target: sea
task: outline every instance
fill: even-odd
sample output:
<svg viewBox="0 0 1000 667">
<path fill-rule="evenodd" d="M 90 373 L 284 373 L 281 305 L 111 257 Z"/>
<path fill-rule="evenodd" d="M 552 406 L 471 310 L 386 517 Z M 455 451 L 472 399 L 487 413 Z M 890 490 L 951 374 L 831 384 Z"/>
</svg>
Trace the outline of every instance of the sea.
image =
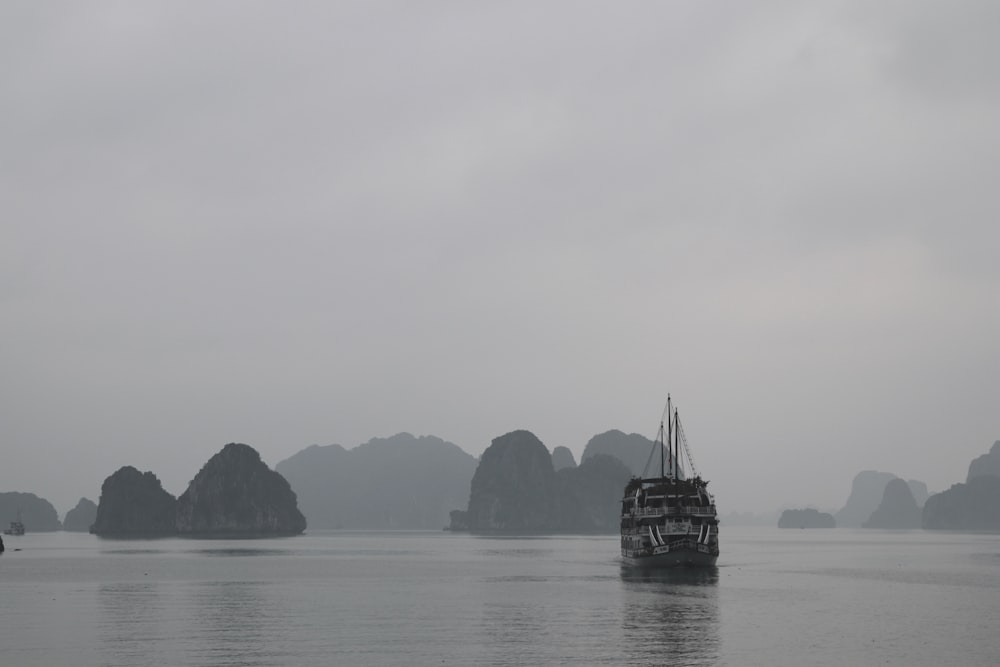
<svg viewBox="0 0 1000 667">
<path fill-rule="evenodd" d="M 7 552 L 0 556 L 0 666 L 119 665 L 427 665 L 997 665 L 1000 661 L 1000 535 L 914 531 L 800 530 L 722 526 L 719 566 L 706 570 L 639 572 L 621 565 L 618 536 L 483 537 L 443 532 L 312 532 L 298 537 L 261 540 L 115 540 L 64 532 L 5 536 Z"/>
</svg>

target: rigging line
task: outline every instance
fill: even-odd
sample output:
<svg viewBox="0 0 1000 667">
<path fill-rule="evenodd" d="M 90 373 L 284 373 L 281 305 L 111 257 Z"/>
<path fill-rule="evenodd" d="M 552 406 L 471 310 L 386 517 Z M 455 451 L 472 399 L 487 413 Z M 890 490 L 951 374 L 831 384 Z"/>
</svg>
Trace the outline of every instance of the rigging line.
<svg viewBox="0 0 1000 667">
<path fill-rule="evenodd" d="M 698 477 L 699 475 L 697 470 L 687 442 L 686 437 L 684 434 L 683 429 L 678 417 L 677 427 L 680 438 L 684 448 L 685 454 L 691 467 L 691 469 L 693 476 Z"/>
<path fill-rule="evenodd" d="M 661 414 L 661 421 L 656 435 L 654 439 L 655 445 L 651 450 L 644 468 L 640 477 L 645 478 L 648 474 L 652 459 L 658 448 L 662 450 L 666 447 L 665 441 L 666 439 L 664 432 L 664 422 L 669 414 L 670 404 L 669 394 L 667 401 Z M 669 458 L 672 458 L 672 454 L 668 449 L 667 454 Z"/>
<path fill-rule="evenodd" d="M 640 477 L 642 478 L 646 478 L 649 471 L 650 464 L 652 463 L 653 454 L 657 451 L 657 447 L 655 445 L 650 451 L 647 461 Z M 658 446 L 662 447 L 661 438 L 663 430 L 663 423 L 661 422 L 655 441 Z"/>
<path fill-rule="evenodd" d="M 668 449 L 667 436 L 664 429 L 664 422 L 668 420 L 670 408 L 670 397 L 668 393 L 668 397 L 661 415 L 661 419 L 655 440 L 656 445 L 652 448 L 644 470 L 643 476 L 645 476 L 652 459 L 653 454 L 659 449 L 662 455 L 663 451 L 666 450 L 668 464 L 672 458 L 672 452 Z"/>
</svg>

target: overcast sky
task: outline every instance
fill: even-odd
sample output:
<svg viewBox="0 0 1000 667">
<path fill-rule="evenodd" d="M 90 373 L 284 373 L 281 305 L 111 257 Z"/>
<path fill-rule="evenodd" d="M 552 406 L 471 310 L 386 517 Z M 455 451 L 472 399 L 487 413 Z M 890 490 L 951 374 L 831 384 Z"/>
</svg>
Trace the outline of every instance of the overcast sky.
<svg viewBox="0 0 1000 667">
<path fill-rule="evenodd" d="M 247 442 L 272 466 L 312 443 L 350 446 L 402 431 L 445 438 L 477 456 L 498 436 L 520 427 L 579 456 L 591 436 L 613 428 L 654 437 L 668 391 L 679 406 L 692 452 L 723 513 L 805 506 L 839 509 L 857 472 L 874 468 L 925 481 L 933 492 L 965 480 L 968 463 L 1000 438 L 1000 8 L 995 2 L 436 2 L 21 2 L 0 4 L 0 491 L 31 491 L 52 501 L 61 515 L 83 495 L 97 501 L 103 479 L 125 464 L 154 471 L 176 496 L 209 457 L 230 441 Z"/>
</svg>

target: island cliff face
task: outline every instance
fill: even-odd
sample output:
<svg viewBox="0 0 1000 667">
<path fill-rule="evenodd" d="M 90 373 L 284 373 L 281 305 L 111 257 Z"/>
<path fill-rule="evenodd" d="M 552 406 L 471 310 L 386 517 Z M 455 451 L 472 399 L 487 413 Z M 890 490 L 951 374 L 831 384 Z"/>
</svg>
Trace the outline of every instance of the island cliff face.
<svg viewBox="0 0 1000 667">
<path fill-rule="evenodd" d="M 966 482 L 970 481 L 975 477 L 991 475 L 996 477 L 1000 477 L 1000 440 L 994 442 L 991 449 L 988 453 L 978 457 L 971 462 L 969 468 Z"/>
<path fill-rule="evenodd" d="M 288 535 L 302 533 L 306 527 L 305 518 L 298 509 L 296 496 L 285 478 L 268 468 L 254 448 L 244 444 L 230 443 L 208 461 L 177 500 L 175 525 L 178 533 L 188 535 Z"/>
<path fill-rule="evenodd" d="M 941 530 L 962 530 L 1000 532 L 1000 478 L 992 475 L 973 476 L 966 484 L 956 484 L 946 491 L 931 496 L 924 506 L 922 514 L 922 525 L 924 529 Z"/>
<path fill-rule="evenodd" d="M 553 532 L 586 533 L 609 533 L 619 531 L 621 518 L 621 500 L 624 487 L 631 477 L 631 471 L 618 459 L 609 455 L 601 454 L 587 458 L 578 467 L 559 470 L 556 474 L 555 510 L 550 528 Z"/>
<path fill-rule="evenodd" d="M 516 431 L 496 439 L 483 455 L 473 477 L 468 509 L 451 511 L 450 530 L 467 530 L 474 533 L 613 533 L 619 530 L 622 492 L 632 473 L 617 457 L 602 454 L 590 456 L 578 466 L 564 468 L 554 473 L 552 457 L 542 443 L 529 431 Z"/>
<path fill-rule="evenodd" d="M 86 498 L 81 498 L 76 506 L 67 512 L 63 524 L 64 531 L 81 532 L 88 532 L 91 525 L 95 522 L 97 514 L 97 505 L 92 501 Z"/>
<path fill-rule="evenodd" d="M 142 473 L 132 466 L 124 466 L 107 478 L 103 483 L 95 520 L 90 532 L 104 536 L 135 536 L 168 535 L 175 533 L 175 513 L 176 499 L 163 489 L 159 479 L 151 472 Z"/>
<path fill-rule="evenodd" d="M 954 485 L 946 491 L 930 496 L 924 506 L 922 514 L 922 525 L 925 529 L 940 530 L 960 530 L 1000 532 L 1000 441 L 995 441 L 988 453 L 976 458 L 970 463 L 966 483 Z"/>
<path fill-rule="evenodd" d="M 863 528 L 896 529 L 912 529 L 921 527 L 921 510 L 916 501 L 909 485 L 906 481 L 897 478 L 891 480 L 886 484 L 882 500 L 879 506 L 863 524 Z"/>
<path fill-rule="evenodd" d="M 549 451 L 535 435 L 523 429 L 495 438 L 483 454 L 472 479 L 467 513 L 465 517 L 469 530 L 474 533 L 527 533 L 548 532 L 552 524 L 551 517 L 555 473 Z"/>
</svg>

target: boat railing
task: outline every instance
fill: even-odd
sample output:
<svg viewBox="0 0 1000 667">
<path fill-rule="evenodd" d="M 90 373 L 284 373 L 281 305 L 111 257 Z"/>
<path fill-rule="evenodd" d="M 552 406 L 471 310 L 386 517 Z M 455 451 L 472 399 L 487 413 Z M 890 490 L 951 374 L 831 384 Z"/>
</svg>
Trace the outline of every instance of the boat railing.
<svg viewBox="0 0 1000 667">
<path fill-rule="evenodd" d="M 644 507 L 635 509 L 635 515 L 645 517 L 670 516 L 681 515 L 704 516 L 716 516 L 717 513 L 714 504 L 707 506 L 661 507 Z"/>
<path fill-rule="evenodd" d="M 713 545 L 702 543 L 689 539 L 682 540 L 676 540 L 669 543 L 669 547 L 670 551 L 684 550 L 687 551 L 695 551 L 712 554 L 714 550 L 717 554 L 717 549 L 713 549 Z"/>
</svg>

